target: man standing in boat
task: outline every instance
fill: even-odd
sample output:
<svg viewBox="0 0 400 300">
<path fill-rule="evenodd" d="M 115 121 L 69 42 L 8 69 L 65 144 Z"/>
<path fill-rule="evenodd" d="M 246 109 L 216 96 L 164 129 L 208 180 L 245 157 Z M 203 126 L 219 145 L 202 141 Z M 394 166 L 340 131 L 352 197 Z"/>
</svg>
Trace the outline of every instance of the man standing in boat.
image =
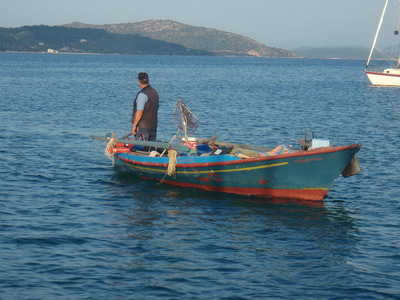
<svg viewBox="0 0 400 300">
<path fill-rule="evenodd" d="M 138 82 L 140 86 L 141 90 L 137 95 L 134 101 L 133 105 L 132 124 L 132 128 L 131 132 L 137 140 L 145 140 L 152 141 L 156 139 L 157 127 L 157 119 L 159 103 L 159 96 L 157 92 L 149 83 L 148 73 L 142 72 L 138 74 Z"/>
</svg>

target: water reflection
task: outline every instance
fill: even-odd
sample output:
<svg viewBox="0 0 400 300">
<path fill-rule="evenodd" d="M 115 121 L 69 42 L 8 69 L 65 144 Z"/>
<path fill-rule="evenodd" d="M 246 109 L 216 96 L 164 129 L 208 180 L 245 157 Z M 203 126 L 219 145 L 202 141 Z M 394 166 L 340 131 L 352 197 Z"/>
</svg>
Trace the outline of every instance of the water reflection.
<svg viewBox="0 0 400 300">
<path fill-rule="evenodd" d="M 115 236 L 116 240 L 124 242 L 115 244 L 113 251 L 118 253 L 119 257 L 118 267 L 129 272 L 134 271 L 147 279 L 143 286 L 151 290 L 155 285 L 171 289 L 171 293 L 182 288 L 182 284 L 218 287 L 219 278 L 225 277 L 240 282 L 242 286 L 256 280 L 260 285 L 271 284 L 276 287 L 282 287 L 283 282 L 304 287 L 315 285 L 315 276 L 325 283 L 340 281 L 351 273 L 352 266 L 346 263 L 354 251 L 360 239 L 352 214 L 343 202 L 332 201 L 328 204 L 320 203 L 296 202 L 280 199 L 258 199 L 156 185 L 150 181 L 143 181 L 128 177 L 116 175 L 109 185 L 111 199 L 107 203 L 113 213 L 120 236 Z"/>
<path fill-rule="evenodd" d="M 336 235 L 338 239 L 343 240 L 347 238 L 356 241 L 358 235 L 353 224 L 353 219 L 346 206 L 340 203 L 329 202 L 328 208 L 324 202 L 306 201 L 298 201 L 275 198 L 256 198 L 216 193 L 158 185 L 151 181 L 143 181 L 126 175 L 116 174 L 110 189 L 112 198 L 119 197 L 125 200 L 115 205 L 127 205 L 120 212 L 121 220 L 126 223 L 129 236 L 136 239 L 150 239 L 162 233 L 165 228 L 191 228 L 195 231 L 205 227 L 211 230 L 218 230 L 217 224 L 229 230 L 230 233 L 246 228 L 250 234 L 253 230 L 259 232 L 282 226 L 279 230 L 292 229 L 299 235 L 312 235 L 322 237 L 316 243 L 323 242 L 324 238 Z"/>
</svg>

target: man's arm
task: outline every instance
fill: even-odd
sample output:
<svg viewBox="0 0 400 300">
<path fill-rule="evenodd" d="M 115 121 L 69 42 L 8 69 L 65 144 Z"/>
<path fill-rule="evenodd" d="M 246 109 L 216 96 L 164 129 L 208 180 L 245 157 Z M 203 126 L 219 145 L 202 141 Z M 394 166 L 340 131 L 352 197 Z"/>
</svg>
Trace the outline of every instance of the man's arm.
<svg viewBox="0 0 400 300">
<path fill-rule="evenodd" d="M 139 93 L 137 97 L 137 109 L 135 114 L 133 117 L 131 134 L 136 135 L 138 125 L 143 115 L 144 108 L 146 103 L 147 103 L 148 99 L 147 95 L 146 95 L 143 93 Z"/>
<path fill-rule="evenodd" d="M 138 124 L 140 121 L 143 115 L 143 110 L 137 110 L 135 114 L 134 121 L 132 127 L 131 133 L 134 135 L 136 135 L 137 131 L 137 128 Z"/>
</svg>

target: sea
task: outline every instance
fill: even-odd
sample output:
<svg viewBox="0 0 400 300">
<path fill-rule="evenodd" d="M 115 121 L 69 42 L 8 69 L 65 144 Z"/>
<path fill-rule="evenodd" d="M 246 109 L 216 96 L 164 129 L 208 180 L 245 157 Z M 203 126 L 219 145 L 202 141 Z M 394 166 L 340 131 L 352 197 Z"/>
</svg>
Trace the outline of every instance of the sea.
<svg viewBox="0 0 400 300">
<path fill-rule="evenodd" d="M 224 57 L 0 53 L 0 299 L 354 299 L 400 299 L 400 121 L 400 88 L 372 87 L 363 71 L 365 62 L 360 60 L 283 59 Z M 237 196 L 173 187 L 139 179 L 117 171 L 104 153 L 105 143 L 89 137 L 114 132 L 117 137 L 130 133 L 133 100 L 139 89 L 136 78 L 138 72 L 148 72 L 151 84 L 158 90 L 160 97 L 158 140 L 170 140 L 178 130 L 172 114 L 180 98 L 200 121 L 195 136 L 209 138 L 215 134 L 219 140 L 266 147 L 284 146 L 300 148 L 299 139 L 314 137 L 329 140 L 332 145 L 363 144 L 359 154 L 361 173 L 348 178 L 339 177 L 323 202 Z"/>
</svg>

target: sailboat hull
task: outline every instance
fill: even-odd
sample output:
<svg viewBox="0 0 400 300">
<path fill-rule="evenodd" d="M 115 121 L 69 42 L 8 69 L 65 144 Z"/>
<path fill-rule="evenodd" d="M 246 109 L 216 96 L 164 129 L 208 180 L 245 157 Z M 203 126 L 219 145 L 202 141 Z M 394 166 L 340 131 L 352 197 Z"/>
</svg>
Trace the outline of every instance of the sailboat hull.
<svg viewBox="0 0 400 300">
<path fill-rule="evenodd" d="M 382 72 L 366 71 L 365 72 L 367 76 L 371 82 L 374 86 L 400 86 L 400 71 L 397 69 L 387 69 Z"/>
</svg>

